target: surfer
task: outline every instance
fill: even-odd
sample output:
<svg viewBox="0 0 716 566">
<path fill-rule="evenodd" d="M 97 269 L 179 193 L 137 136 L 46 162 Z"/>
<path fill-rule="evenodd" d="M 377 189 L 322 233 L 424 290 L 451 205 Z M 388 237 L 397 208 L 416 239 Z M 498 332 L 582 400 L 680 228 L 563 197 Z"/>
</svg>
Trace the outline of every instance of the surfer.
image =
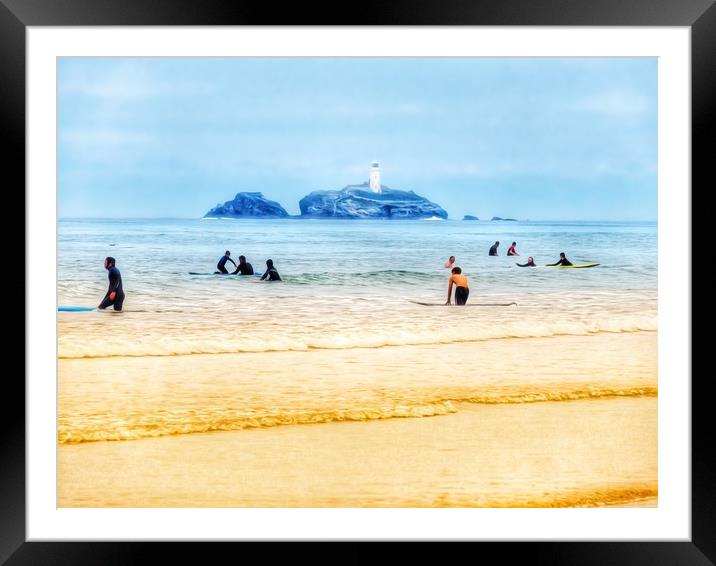
<svg viewBox="0 0 716 566">
<path fill-rule="evenodd" d="M 448 269 L 452 269 L 453 266 L 456 260 L 455 256 L 450 256 L 447 262 L 445 263 L 444 268 Z"/>
<path fill-rule="evenodd" d="M 236 269 L 231 275 L 253 275 L 254 271 L 252 265 L 246 261 L 245 256 L 241 255 L 239 258 L 239 264 Z"/>
<path fill-rule="evenodd" d="M 553 264 L 545 264 L 548 266 L 571 266 L 573 265 L 566 257 L 564 252 L 560 253 L 560 257 L 559 261 Z"/>
<path fill-rule="evenodd" d="M 225 264 L 229 261 L 236 267 L 238 267 L 232 259 L 230 259 L 230 251 L 226 249 L 224 256 L 222 256 L 217 264 L 217 269 L 219 273 L 225 274 L 229 273 L 225 267 Z"/>
<path fill-rule="evenodd" d="M 507 252 L 507 255 L 510 256 L 518 256 L 520 255 L 517 251 L 516 253 L 515 245 L 516 247 L 516 242 L 512 242 L 512 244 L 509 248 Z"/>
<path fill-rule="evenodd" d="M 282 280 L 278 272 L 274 266 L 272 259 L 268 259 L 266 262 L 267 269 L 261 278 L 262 281 L 267 279 L 267 277 L 269 281 L 280 281 Z"/>
<path fill-rule="evenodd" d="M 528 256 L 527 263 L 523 264 L 516 263 L 517 266 L 522 267 L 536 267 L 536 265 L 534 261 L 532 256 Z"/>
<path fill-rule="evenodd" d="M 446 306 L 451 304 L 452 289 L 454 284 L 456 286 L 455 293 L 455 305 L 465 305 L 469 295 L 469 285 L 467 277 L 463 275 L 460 267 L 454 267 L 452 270 L 452 274 L 449 279 L 448 295 L 447 297 Z"/>
<path fill-rule="evenodd" d="M 499 241 L 496 241 L 492 247 L 491 245 L 489 252 L 489 256 L 498 256 L 497 249 L 499 246 Z"/>
<path fill-rule="evenodd" d="M 121 275 L 115 264 L 115 258 L 107 256 L 104 262 L 104 266 L 108 271 L 109 286 L 106 295 L 98 307 L 101 310 L 113 305 L 115 311 L 121 311 L 125 295 L 123 291 Z"/>
</svg>

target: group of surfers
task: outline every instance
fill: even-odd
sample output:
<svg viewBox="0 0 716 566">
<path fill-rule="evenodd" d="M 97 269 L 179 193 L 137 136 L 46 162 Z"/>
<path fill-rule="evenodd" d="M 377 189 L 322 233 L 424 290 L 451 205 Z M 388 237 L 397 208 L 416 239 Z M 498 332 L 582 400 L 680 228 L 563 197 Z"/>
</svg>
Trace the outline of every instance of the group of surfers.
<svg viewBox="0 0 716 566">
<path fill-rule="evenodd" d="M 560 253 L 560 258 L 555 264 L 545 264 L 548 266 L 569 266 L 573 265 L 566 257 L 564 253 Z M 517 242 L 512 242 L 511 246 L 509 247 L 506 256 L 521 256 L 516 250 Z M 498 256 L 497 250 L 501 242 L 497 241 L 489 248 L 489 256 Z M 533 257 L 529 256 L 526 264 L 515 263 L 518 267 L 537 267 L 534 261 Z M 454 255 L 450 259 L 454 261 Z M 451 267 L 452 265 L 448 266 L 446 263 L 446 267 Z"/>
<path fill-rule="evenodd" d="M 104 266 L 108 273 L 109 284 L 106 294 L 97 308 L 103 310 L 111 306 L 117 311 L 121 311 L 125 297 L 125 294 L 123 290 L 121 274 L 117 267 L 115 258 L 107 256 L 104 261 Z M 230 252 L 228 249 L 219 260 L 216 273 L 229 274 L 225 267 L 226 262 L 231 262 L 236 268 L 232 275 L 253 275 L 254 271 L 252 265 L 246 261 L 245 255 L 239 256 L 239 264 L 237 265 L 230 257 Z M 260 280 L 277 281 L 281 281 L 281 277 L 275 267 L 272 259 L 267 259 L 266 264 L 267 268 Z"/>
<path fill-rule="evenodd" d="M 453 266 L 456 260 L 455 256 L 450 256 L 444 267 L 451 270 L 451 274 L 448 285 L 447 305 L 451 304 L 453 285 L 455 288 L 455 305 L 466 305 L 469 294 L 469 283 L 467 277 L 462 273 L 462 269 L 458 266 Z M 544 264 L 547 266 L 569 266 L 573 265 L 566 257 L 565 253 L 562 252 L 558 261 L 552 264 Z M 520 267 L 537 267 L 532 256 L 529 256 L 525 264 L 515 263 Z M 489 249 L 489 256 L 498 256 L 497 252 L 500 242 L 496 241 Z M 517 256 L 521 255 L 516 251 L 516 242 L 513 241 L 507 253 L 508 256 Z"/>
<path fill-rule="evenodd" d="M 219 260 L 217 264 L 217 270 L 216 274 L 247 275 L 254 275 L 254 271 L 252 265 L 247 261 L 245 256 L 241 255 L 239 257 L 239 262 L 238 266 L 231 258 L 231 254 L 229 250 L 226 250 L 224 255 Z M 267 268 L 260 280 L 278 281 L 282 280 L 278 272 L 275 267 L 272 258 L 265 261 Z M 229 273 L 226 267 L 226 262 L 231 262 L 234 266 L 236 268 L 234 272 Z"/>
<path fill-rule="evenodd" d="M 109 285 L 105 296 L 97 308 L 103 310 L 110 306 L 116 311 L 121 311 L 125 296 L 123 291 L 121 274 L 117 268 L 115 257 L 105 257 L 104 266 L 108 271 Z M 455 305 L 466 305 L 469 295 L 469 282 L 459 266 L 453 266 L 456 260 L 455 256 L 450 256 L 444 267 L 452 270 L 449 280 L 448 293 L 446 304 L 451 304 L 453 285 L 455 288 Z M 239 265 L 232 260 L 230 251 L 226 250 L 224 255 L 220 258 L 217 264 L 217 274 L 236 275 L 253 275 L 254 271 L 252 266 L 243 255 L 239 256 Z M 265 261 L 267 268 L 260 280 L 277 281 L 282 280 L 271 258 Z M 564 253 L 560 253 L 560 259 L 555 264 L 545 264 L 551 266 L 572 266 Z M 537 267 L 531 255 L 525 264 L 515 264 L 521 267 Z M 517 242 L 513 242 L 506 255 L 519 256 L 515 248 Z M 489 255 L 496 256 L 499 240 L 490 248 Z M 228 262 L 232 263 L 236 269 L 231 273 L 225 268 Z"/>
</svg>

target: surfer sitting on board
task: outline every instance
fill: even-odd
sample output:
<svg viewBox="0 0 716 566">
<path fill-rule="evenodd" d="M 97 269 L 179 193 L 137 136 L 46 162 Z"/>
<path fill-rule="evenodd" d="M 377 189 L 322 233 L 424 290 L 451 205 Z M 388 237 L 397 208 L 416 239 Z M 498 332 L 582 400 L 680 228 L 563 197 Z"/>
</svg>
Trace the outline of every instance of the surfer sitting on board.
<svg viewBox="0 0 716 566">
<path fill-rule="evenodd" d="M 265 280 L 268 278 L 269 281 L 280 281 L 282 280 L 278 272 L 274 266 L 272 258 L 266 261 L 267 268 L 266 272 L 262 275 L 261 280 Z"/>
<path fill-rule="evenodd" d="M 516 251 L 515 246 L 516 248 L 516 242 L 512 242 L 512 244 L 509 248 L 507 252 L 507 255 L 510 256 L 519 256 L 520 254 Z"/>
<path fill-rule="evenodd" d="M 449 269 L 451 269 L 453 266 L 456 260 L 455 256 L 450 256 L 447 262 L 445 263 L 444 268 Z"/>
<path fill-rule="evenodd" d="M 109 285 L 106 295 L 98 307 L 101 310 L 113 305 L 115 311 L 121 311 L 125 295 L 123 291 L 121 274 L 115 265 L 115 259 L 112 257 L 105 257 L 104 266 L 108 271 Z"/>
<path fill-rule="evenodd" d="M 217 268 L 218 272 L 217 273 L 225 274 L 229 273 L 225 267 L 225 264 L 229 261 L 236 267 L 238 267 L 232 259 L 230 259 L 230 251 L 226 249 L 224 256 L 222 256 L 217 264 Z"/>
<path fill-rule="evenodd" d="M 489 252 L 489 256 L 498 256 L 497 249 L 499 246 L 499 241 L 496 241 L 493 246 L 490 247 Z"/>
<path fill-rule="evenodd" d="M 564 252 L 560 253 L 560 260 L 557 262 L 553 264 L 545 264 L 548 266 L 571 266 L 573 265 L 566 257 Z"/>
<path fill-rule="evenodd" d="M 452 270 L 452 274 L 449 279 L 448 295 L 447 297 L 446 306 L 451 304 L 452 289 L 454 284 L 456 286 L 455 295 L 455 305 L 465 305 L 469 295 L 469 285 L 467 277 L 463 275 L 460 267 L 454 267 Z"/>
<path fill-rule="evenodd" d="M 239 258 L 239 264 L 236 269 L 231 275 L 253 275 L 254 271 L 252 265 L 246 261 L 245 256 L 241 255 Z"/>
<path fill-rule="evenodd" d="M 527 260 L 527 263 L 523 264 L 516 263 L 517 266 L 522 267 L 536 267 L 536 265 L 532 257 L 533 256 L 529 256 Z"/>
</svg>

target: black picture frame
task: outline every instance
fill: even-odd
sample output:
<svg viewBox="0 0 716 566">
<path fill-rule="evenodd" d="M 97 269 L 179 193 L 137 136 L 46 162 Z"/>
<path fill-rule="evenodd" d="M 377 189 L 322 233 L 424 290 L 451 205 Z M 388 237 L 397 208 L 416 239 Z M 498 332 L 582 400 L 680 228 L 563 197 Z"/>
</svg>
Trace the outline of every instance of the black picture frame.
<svg viewBox="0 0 716 566">
<path fill-rule="evenodd" d="M 16 206 L 26 211 L 19 187 L 25 187 L 25 84 L 26 28 L 30 26 L 206 25 L 356 25 L 567 26 L 690 26 L 692 37 L 692 187 L 713 188 L 710 181 L 716 86 L 716 7 L 713 0 L 556 0 L 467 2 L 458 0 L 400 0 L 389 4 L 370 1 L 352 4 L 317 4 L 293 3 L 280 6 L 245 1 L 193 0 L 0 0 L 0 118 L 6 143 L 2 158 L 5 185 L 17 199 Z M 708 394 L 710 371 L 698 375 L 684 375 L 692 384 L 692 534 L 689 542 L 502 542 L 480 543 L 479 549 L 449 549 L 481 553 L 499 553 L 500 560 L 553 564 L 704 565 L 716 563 L 716 466 L 714 458 L 712 396 Z M 0 561 L 9 564 L 121 564 L 155 562 L 159 553 L 163 562 L 179 552 L 183 559 L 199 563 L 217 563 L 226 545 L 210 544 L 126 542 L 26 542 L 25 500 L 25 388 L 19 372 L 5 372 L 0 448 Z M 321 551 L 335 560 L 364 561 L 384 550 L 384 544 L 369 541 L 321 545 Z M 291 542 L 280 544 L 254 542 L 255 550 L 273 559 L 317 559 L 315 544 Z M 446 559 L 444 545 L 415 546 L 422 558 Z M 11 290 L 31 302 L 23 287 Z"/>
</svg>

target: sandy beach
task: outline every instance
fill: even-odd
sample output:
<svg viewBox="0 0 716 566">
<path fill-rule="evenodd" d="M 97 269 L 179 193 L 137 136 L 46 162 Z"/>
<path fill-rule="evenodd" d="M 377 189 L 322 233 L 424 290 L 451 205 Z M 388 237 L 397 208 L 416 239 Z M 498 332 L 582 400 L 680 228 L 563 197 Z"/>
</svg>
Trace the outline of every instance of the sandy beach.
<svg viewBox="0 0 716 566">
<path fill-rule="evenodd" d="M 573 401 L 500 406 L 461 405 L 457 414 L 442 417 L 294 426 L 235 432 L 207 433 L 115 443 L 107 442 L 61 447 L 59 460 L 62 480 L 58 498 L 60 507 L 553 507 L 654 506 L 657 494 L 656 451 L 656 398 Z"/>
<path fill-rule="evenodd" d="M 283 353 L 60 360 L 60 425 L 58 503 L 60 507 L 528 507 L 656 506 L 657 499 L 657 421 L 656 332 L 522 339 L 510 339 L 434 347 L 408 346 L 365 351 L 361 349 Z M 79 442 L 68 430 L 98 438 L 119 432 L 132 440 Z M 229 367 L 257 366 L 260 357 L 263 370 L 246 378 L 225 372 Z M 561 352 L 566 359 L 581 358 L 583 369 L 544 358 L 544 352 Z M 268 390 L 264 382 L 280 368 L 292 368 Z M 243 414 L 217 400 L 239 395 Z M 460 370 L 421 375 L 431 368 L 446 368 L 458 358 Z M 152 422 L 131 423 L 132 415 L 152 415 Z M 209 394 L 216 398 L 215 408 L 205 401 Z M 515 373 L 505 376 L 505 359 Z M 101 403 L 105 414 L 101 419 L 96 409 Z M 336 368 L 342 368 L 341 379 L 336 379 Z"/>
</svg>

